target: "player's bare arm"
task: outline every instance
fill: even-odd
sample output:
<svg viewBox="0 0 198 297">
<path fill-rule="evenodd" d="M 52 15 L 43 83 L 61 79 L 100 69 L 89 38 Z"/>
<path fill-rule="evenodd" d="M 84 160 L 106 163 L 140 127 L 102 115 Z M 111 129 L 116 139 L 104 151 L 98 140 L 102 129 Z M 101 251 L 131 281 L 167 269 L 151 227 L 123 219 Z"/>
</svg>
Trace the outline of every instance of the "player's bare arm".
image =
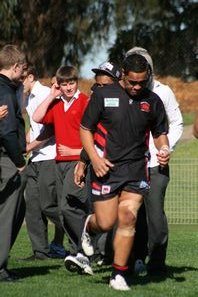
<svg viewBox="0 0 198 297">
<path fill-rule="evenodd" d="M 80 130 L 80 134 L 82 143 L 91 161 L 93 168 L 95 172 L 96 176 L 101 177 L 107 174 L 107 173 L 110 169 L 110 168 L 114 166 L 110 161 L 105 158 L 99 156 L 96 150 L 94 145 L 94 141 L 92 132 L 88 130 L 81 127 Z"/>
</svg>

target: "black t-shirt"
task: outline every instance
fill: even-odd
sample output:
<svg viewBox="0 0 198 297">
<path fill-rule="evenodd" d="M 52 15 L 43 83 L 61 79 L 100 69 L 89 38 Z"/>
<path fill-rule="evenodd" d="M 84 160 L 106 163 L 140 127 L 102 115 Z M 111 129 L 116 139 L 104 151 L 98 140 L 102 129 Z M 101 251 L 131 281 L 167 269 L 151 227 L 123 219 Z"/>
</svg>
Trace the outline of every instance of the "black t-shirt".
<svg viewBox="0 0 198 297">
<path fill-rule="evenodd" d="M 94 135 L 95 145 L 98 153 L 101 157 L 105 157 L 115 163 L 122 163 L 129 160 L 136 160 L 144 157 L 148 149 L 148 139 L 150 130 L 154 138 L 162 134 L 168 134 L 168 129 L 167 120 L 164 106 L 160 98 L 154 93 L 147 89 L 142 92 L 141 95 L 130 97 L 122 87 L 118 83 L 114 83 L 95 90 L 92 94 L 88 105 L 81 122 L 81 127 L 93 131 Z"/>
</svg>

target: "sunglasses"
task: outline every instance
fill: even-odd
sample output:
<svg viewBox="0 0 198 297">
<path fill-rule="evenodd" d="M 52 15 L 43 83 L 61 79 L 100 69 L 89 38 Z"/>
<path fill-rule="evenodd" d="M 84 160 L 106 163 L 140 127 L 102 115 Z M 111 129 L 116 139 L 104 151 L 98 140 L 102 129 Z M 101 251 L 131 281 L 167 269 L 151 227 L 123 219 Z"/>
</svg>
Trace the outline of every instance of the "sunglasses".
<svg viewBox="0 0 198 297">
<path fill-rule="evenodd" d="M 124 80 L 128 82 L 131 86 L 135 86 L 138 85 L 142 87 L 145 87 L 148 82 L 149 79 L 148 78 L 144 80 L 138 81 L 133 80 L 129 80 L 129 79 L 125 77 Z"/>
</svg>

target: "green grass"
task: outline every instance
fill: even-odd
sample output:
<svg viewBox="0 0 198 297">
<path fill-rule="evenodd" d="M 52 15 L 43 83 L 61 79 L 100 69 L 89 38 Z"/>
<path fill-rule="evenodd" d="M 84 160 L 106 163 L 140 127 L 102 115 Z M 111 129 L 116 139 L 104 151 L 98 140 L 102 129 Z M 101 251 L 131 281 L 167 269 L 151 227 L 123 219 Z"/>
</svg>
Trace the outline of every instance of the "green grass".
<svg viewBox="0 0 198 297">
<path fill-rule="evenodd" d="M 197 113 L 193 112 L 190 112 L 186 113 L 188 112 L 184 112 L 182 113 L 184 124 L 185 125 L 189 125 L 193 124 L 195 118 L 195 114 Z"/>
<path fill-rule="evenodd" d="M 170 223 L 193 223 L 198 224 L 198 202 L 197 204 L 198 190 L 198 143 L 196 138 L 187 142 L 183 142 L 178 144 L 171 158 L 170 163 L 170 182 L 167 189 L 165 203 L 165 207 L 167 216 Z"/>
<path fill-rule="evenodd" d="M 198 237 L 197 226 L 170 226 L 170 236 L 168 253 L 167 258 L 167 264 L 169 268 L 170 274 L 168 278 L 141 276 L 132 277 L 132 284 L 130 292 L 116 292 L 108 287 L 107 283 L 110 273 L 110 267 L 99 268 L 94 265 L 94 276 L 80 275 L 66 271 L 62 260 L 49 260 L 37 262 L 26 262 L 19 259 L 30 255 L 31 250 L 25 226 L 23 226 L 11 253 L 8 267 L 14 269 L 21 277 L 21 281 L 17 283 L 5 284 L 7 283 L 0 283 L 0 296 L 5 297 L 13 296 L 14 297 L 22 297 L 45 296 L 54 297 L 58 296 L 73 297 L 114 297 L 118 296 L 149 297 L 170 297 L 175 296 L 184 297 L 196 297 L 198 293 L 198 285 L 197 281 L 198 263 L 197 251 Z M 50 237 L 52 233 L 52 227 L 50 224 Z"/>
<path fill-rule="evenodd" d="M 193 139 L 188 141 L 178 143 L 174 152 L 172 155 L 171 159 L 179 158 L 183 159 L 186 158 L 198 158 L 198 141 L 197 139 Z"/>
</svg>

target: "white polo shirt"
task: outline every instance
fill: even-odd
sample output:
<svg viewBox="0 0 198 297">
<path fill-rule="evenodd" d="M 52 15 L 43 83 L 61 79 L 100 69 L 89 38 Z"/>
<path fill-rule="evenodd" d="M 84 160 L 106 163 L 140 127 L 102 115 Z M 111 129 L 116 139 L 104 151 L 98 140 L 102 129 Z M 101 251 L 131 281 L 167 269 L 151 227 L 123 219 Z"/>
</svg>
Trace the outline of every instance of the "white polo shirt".
<svg viewBox="0 0 198 297">
<path fill-rule="evenodd" d="M 39 81 L 36 81 L 30 94 L 27 100 L 26 109 L 30 119 L 30 142 L 36 139 L 44 129 L 44 125 L 42 124 L 37 123 L 32 120 L 32 116 L 37 107 L 41 104 L 44 99 L 48 96 L 50 92 L 50 88 L 41 84 Z M 55 159 L 56 153 L 56 148 L 55 141 L 54 137 L 51 137 L 48 142 L 44 144 L 43 148 L 38 148 L 32 151 L 31 156 L 31 161 L 34 162 L 48 160 Z"/>
<path fill-rule="evenodd" d="M 163 102 L 166 112 L 168 120 L 169 126 L 169 132 L 167 136 L 168 136 L 170 149 L 173 150 L 175 146 L 180 138 L 183 132 L 183 120 L 182 115 L 179 108 L 179 105 L 173 92 L 170 88 L 169 86 L 165 85 L 160 82 L 156 80 L 154 80 L 154 86 L 152 90 L 154 92 L 160 97 Z M 151 155 L 151 158 L 148 164 L 149 167 L 154 167 L 159 165 L 156 154 L 158 150 L 156 148 L 154 144 L 152 136 L 150 132 L 149 150 Z"/>
</svg>

